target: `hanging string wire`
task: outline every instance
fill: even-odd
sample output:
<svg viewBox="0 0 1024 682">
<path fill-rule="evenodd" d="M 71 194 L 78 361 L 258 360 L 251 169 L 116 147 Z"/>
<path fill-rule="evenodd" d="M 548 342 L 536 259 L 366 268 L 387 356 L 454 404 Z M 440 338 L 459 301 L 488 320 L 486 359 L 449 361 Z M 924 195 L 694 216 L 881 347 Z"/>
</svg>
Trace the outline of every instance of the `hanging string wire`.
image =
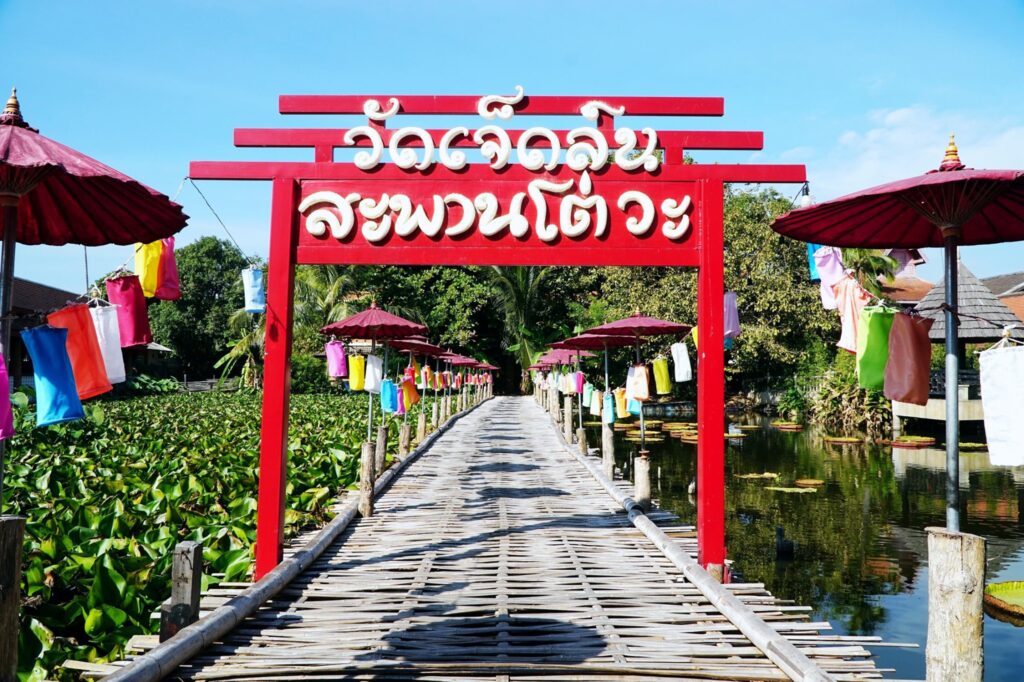
<svg viewBox="0 0 1024 682">
<path fill-rule="evenodd" d="M 190 177 L 185 177 L 188 181 L 199 194 L 208 208 L 229 238 L 243 256 L 251 265 L 255 265 L 255 261 L 245 255 L 245 252 L 235 239 L 228 229 L 226 225 L 197 184 Z"/>
</svg>

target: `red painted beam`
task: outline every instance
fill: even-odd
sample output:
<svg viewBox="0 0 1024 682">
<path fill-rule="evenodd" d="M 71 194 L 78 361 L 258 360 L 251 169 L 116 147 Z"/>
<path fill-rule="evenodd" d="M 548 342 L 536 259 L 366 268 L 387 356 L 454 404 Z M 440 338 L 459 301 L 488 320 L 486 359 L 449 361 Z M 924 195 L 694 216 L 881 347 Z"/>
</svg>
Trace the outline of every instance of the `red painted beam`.
<svg viewBox="0 0 1024 682">
<path fill-rule="evenodd" d="M 458 173 L 438 166 L 427 172 L 409 171 L 387 164 L 372 172 L 361 170 L 352 164 L 337 163 L 224 161 L 192 161 L 189 167 L 189 177 L 193 179 L 224 180 L 270 180 L 281 178 L 336 180 L 396 179 L 423 178 L 444 179 L 528 181 L 541 177 L 562 178 L 579 175 L 564 165 L 552 172 L 535 172 L 513 165 L 502 171 L 495 171 L 485 164 L 475 164 Z M 737 183 L 801 183 L 806 181 L 806 170 L 803 164 L 682 164 L 661 167 L 653 176 L 665 181 L 694 181 L 703 179 Z M 634 179 L 639 181 L 642 174 L 630 173 L 610 166 L 594 176 L 625 180 Z"/>
<path fill-rule="evenodd" d="M 516 107 L 516 115 L 578 115 L 580 107 L 587 102 L 600 101 L 615 107 L 625 106 L 627 116 L 724 116 L 724 99 L 720 97 L 649 97 L 595 96 L 527 96 Z M 386 108 L 390 96 L 400 100 L 400 114 L 428 115 L 476 114 L 480 95 L 431 96 L 425 95 L 280 95 L 279 110 L 281 114 L 352 114 L 363 115 L 363 104 L 372 98 Z"/>
<path fill-rule="evenodd" d="M 238 147 L 347 147 L 343 140 L 348 129 L 332 129 L 328 128 L 302 129 L 239 128 L 234 131 L 234 145 Z M 658 133 L 659 147 L 705 150 L 763 150 L 763 133 L 755 131 L 663 131 Z M 470 148 L 479 146 L 471 138 L 459 136 L 452 147 Z M 446 130 L 428 129 L 435 146 L 439 144 Z M 403 147 L 417 148 L 422 146 L 422 141 L 416 137 L 408 137 Z M 557 134 L 563 149 L 568 147 L 566 136 L 568 131 L 558 130 Z M 510 140 L 516 145 L 523 130 L 509 130 Z M 383 129 L 382 134 L 383 143 L 388 145 L 394 129 Z M 358 137 L 354 147 L 370 147 L 370 142 L 364 137 Z M 642 148 L 646 145 L 647 137 L 637 130 L 638 146 Z M 612 148 L 617 146 L 611 133 L 604 135 Z M 537 148 L 544 148 L 543 138 L 537 138 Z"/>
</svg>

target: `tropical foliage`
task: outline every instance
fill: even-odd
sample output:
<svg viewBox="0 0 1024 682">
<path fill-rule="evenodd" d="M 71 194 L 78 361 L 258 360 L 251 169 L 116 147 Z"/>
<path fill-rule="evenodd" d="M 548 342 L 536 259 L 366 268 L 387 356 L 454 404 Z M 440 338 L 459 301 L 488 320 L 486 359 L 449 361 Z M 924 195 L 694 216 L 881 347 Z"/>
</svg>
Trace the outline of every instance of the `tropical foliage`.
<svg viewBox="0 0 1024 682">
<path fill-rule="evenodd" d="M 24 605 L 19 658 L 23 678 L 44 679 L 53 664 L 66 658 L 98 660 L 117 655 L 130 635 L 154 631 L 150 615 L 168 595 L 171 550 L 178 541 L 189 539 L 204 544 L 205 583 L 244 579 L 250 568 L 255 522 L 260 394 L 243 392 L 166 395 L 93 404 L 86 420 L 36 430 L 24 396 L 17 393 L 16 435 L 10 442 L 6 479 L 7 511 L 28 517 L 23 580 Z M 286 521 L 290 530 L 325 522 L 330 501 L 356 480 L 359 446 L 365 423 L 365 395 L 301 396 L 293 397 L 288 448 L 290 466 Z"/>
</svg>

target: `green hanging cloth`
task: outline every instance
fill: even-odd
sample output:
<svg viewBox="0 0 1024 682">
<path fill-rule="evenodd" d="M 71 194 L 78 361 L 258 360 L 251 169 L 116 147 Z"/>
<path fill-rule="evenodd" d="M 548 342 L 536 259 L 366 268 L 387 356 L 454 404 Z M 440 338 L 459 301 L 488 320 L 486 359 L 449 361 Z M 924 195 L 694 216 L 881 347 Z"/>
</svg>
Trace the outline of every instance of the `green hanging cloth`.
<svg viewBox="0 0 1024 682">
<path fill-rule="evenodd" d="M 885 372 L 889 354 L 889 337 L 896 311 L 882 306 L 868 306 L 861 310 L 858 323 L 856 361 L 859 387 L 875 390 L 882 390 L 884 386 Z"/>
</svg>

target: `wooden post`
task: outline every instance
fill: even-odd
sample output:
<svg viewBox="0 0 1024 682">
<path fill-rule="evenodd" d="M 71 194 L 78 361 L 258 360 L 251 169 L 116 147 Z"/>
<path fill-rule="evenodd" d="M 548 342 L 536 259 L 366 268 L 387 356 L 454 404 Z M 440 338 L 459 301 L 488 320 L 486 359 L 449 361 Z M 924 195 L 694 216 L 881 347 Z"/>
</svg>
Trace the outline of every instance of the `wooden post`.
<svg viewBox="0 0 1024 682">
<path fill-rule="evenodd" d="M 974 535 L 948 531 L 944 528 L 926 528 L 928 536 L 928 627 L 926 652 L 927 682 L 981 682 L 983 675 L 983 595 L 985 584 L 985 539 Z"/>
<path fill-rule="evenodd" d="M 602 423 L 602 471 L 608 479 L 614 480 L 614 469 L 615 465 L 614 448 L 614 431 L 610 423 Z"/>
<path fill-rule="evenodd" d="M 410 451 L 411 439 L 411 424 L 404 421 L 403 422 L 400 428 L 398 452 L 399 456 L 403 458 L 407 456 Z"/>
<path fill-rule="evenodd" d="M 567 443 L 572 443 L 573 426 L 572 423 L 572 396 L 566 395 L 563 399 L 563 419 L 562 423 L 563 427 L 563 434 Z"/>
<path fill-rule="evenodd" d="M 0 682 L 17 682 L 17 667 L 20 597 L 20 586 L 22 551 L 26 521 L 24 517 L 0 516 Z"/>
<path fill-rule="evenodd" d="M 170 599 L 161 604 L 159 641 L 163 642 L 177 634 L 181 629 L 197 621 L 199 617 L 200 596 L 202 572 L 202 544 L 192 541 L 185 541 L 176 545 L 173 552 L 171 573 L 172 589 Z"/>
<path fill-rule="evenodd" d="M 358 509 L 362 517 L 372 517 L 373 509 L 374 473 L 375 445 L 370 442 L 364 442 L 362 446 L 361 455 L 359 483 L 359 491 L 360 495 Z"/>
<path fill-rule="evenodd" d="M 589 454 L 587 442 L 586 430 L 582 427 L 578 427 L 576 430 L 576 436 L 579 449 L 581 454 L 585 456 Z"/>
<path fill-rule="evenodd" d="M 432 405 L 431 418 L 431 430 L 436 430 L 439 424 L 439 405 L 437 400 L 435 400 Z"/>
<path fill-rule="evenodd" d="M 421 443 L 425 439 L 427 432 L 426 412 L 421 409 L 418 417 L 416 439 L 417 444 Z"/>
<path fill-rule="evenodd" d="M 651 505 L 650 459 L 646 451 L 640 451 L 639 455 L 634 458 L 634 500 L 641 508 L 645 513 L 650 511 Z"/>
<path fill-rule="evenodd" d="M 379 477 L 384 470 L 386 465 L 386 457 L 387 439 L 388 431 L 385 423 L 378 427 L 375 450 L 374 463 L 374 473 L 375 477 Z"/>
</svg>

